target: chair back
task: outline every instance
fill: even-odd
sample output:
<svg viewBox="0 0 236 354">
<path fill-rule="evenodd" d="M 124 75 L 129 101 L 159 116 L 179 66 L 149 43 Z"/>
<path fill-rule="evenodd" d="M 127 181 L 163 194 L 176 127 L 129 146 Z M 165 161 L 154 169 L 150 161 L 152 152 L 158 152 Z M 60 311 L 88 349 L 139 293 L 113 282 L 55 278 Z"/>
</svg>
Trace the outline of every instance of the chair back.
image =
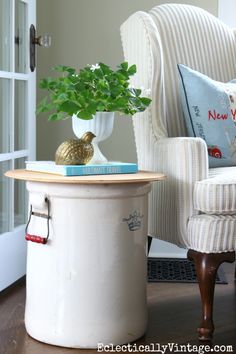
<svg viewBox="0 0 236 354">
<path fill-rule="evenodd" d="M 131 16 L 121 27 L 124 52 L 126 58 L 138 63 L 138 68 L 141 72 L 144 66 L 149 66 L 149 70 L 144 68 L 149 76 L 152 93 L 153 107 L 151 117 L 155 136 L 161 136 L 166 135 L 170 137 L 186 136 L 186 130 L 180 102 L 178 73 L 177 66 L 178 62 L 207 75 L 215 80 L 226 82 L 236 77 L 236 47 L 234 31 L 208 12 L 195 6 L 179 4 L 164 4 L 153 8 L 148 14 L 140 11 Z"/>
</svg>

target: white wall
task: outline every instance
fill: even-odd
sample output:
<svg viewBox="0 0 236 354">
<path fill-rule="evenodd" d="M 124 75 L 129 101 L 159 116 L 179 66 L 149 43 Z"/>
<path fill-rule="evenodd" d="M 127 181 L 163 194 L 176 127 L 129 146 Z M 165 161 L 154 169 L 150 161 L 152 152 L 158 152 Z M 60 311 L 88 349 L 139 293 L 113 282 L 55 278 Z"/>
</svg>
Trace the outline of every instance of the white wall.
<svg viewBox="0 0 236 354">
<path fill-rule="evenodd" d="M 236 1 L 234 0 L 218 0 L 218 17 L 225 23 L 229 26 L 233 28 L 236 27 Z"/>
<path fill-rule="evenodd" d="M 37 21 L 38 33 L 52 33 L 52 47 L 47 50 L 42 48 L 38 49 L 37 79 L 50 75 L 50 67 L 60 64 L 70 65 L 79 68 L 83 67 L 88 63 L 92 64 L 101 61 L 113 67 L 123 60 L 123 56 L 119 30 L 121 24 L 134 12 L 140 10 L 147 11 L 157 5 L 170 2 L 190 4 L 201 7 L 217 16 L 218 0 L 207 1 L 203 0 L 168 1 L 152 0 L 48 0 L 37 0 Z M 103 152 L 108 158 L 113 160 L 136 161 L 136 153 L 131 119 L 126 117 L 117 115 L 112 136 L 101 144 Z M 48 123 L 45 115 L 37 118 L 37 159 L 54 159 L 54 153 L 58 145 L 67 138 L 73 136 L 70 120 L 59 122 Z M 185 252 L 171 245 L 155 240 L 151 250 L 151 256 L 184 256 Z M 38 100 L 42 93 L 38 90 Z"/>
</svg>

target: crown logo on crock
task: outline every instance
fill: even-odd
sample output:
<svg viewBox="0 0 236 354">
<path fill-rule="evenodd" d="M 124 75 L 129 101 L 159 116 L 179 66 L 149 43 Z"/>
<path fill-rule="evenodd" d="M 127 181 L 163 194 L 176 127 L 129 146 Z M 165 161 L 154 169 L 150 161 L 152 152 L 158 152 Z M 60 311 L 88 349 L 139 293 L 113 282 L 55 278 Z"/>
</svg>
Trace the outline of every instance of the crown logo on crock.
<svg viewBox="0 0 236 354">
<path fill-rule="evenodd" d="M 137 211 L 135 211 L 131 213 L 128 218 L 123 218 L 123 220 L 122 221 L 127 223 L 128 226 L 130 231 L 135 231 L 140 229 L 142 225 L 142 221 L 143 215 L 139 214 L 141 213 Z"/>
</svg>

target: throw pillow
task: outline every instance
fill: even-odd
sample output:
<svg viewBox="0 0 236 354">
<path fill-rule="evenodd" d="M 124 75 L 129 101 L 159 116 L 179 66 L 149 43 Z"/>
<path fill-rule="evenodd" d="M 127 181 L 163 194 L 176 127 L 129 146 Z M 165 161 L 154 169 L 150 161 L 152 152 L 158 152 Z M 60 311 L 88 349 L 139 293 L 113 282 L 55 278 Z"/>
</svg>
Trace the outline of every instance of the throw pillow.
<svg viewBox="0 0 236 354">
<path fill-rule="evenodd" d="M 236 165 L 236 83 L 232 82 L 226 83 L 218 82 L 199 72 L 193 70 L 182 64 L 178 64 L 178 68 L 181 80 L 181 98 L 184 115 L 189 136 L 200 137 L 205 140 L 208 148 L 209 162 L 210 167 L 219 167 Z"/>
</svg>

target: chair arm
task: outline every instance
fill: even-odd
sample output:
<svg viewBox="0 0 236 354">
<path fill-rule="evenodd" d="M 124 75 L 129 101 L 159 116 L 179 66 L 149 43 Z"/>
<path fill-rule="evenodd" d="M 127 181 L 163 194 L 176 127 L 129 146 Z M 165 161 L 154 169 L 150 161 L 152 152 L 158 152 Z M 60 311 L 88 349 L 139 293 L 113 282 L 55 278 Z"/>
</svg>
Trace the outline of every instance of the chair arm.
<svg viewBox="0 0 236 354">
<path fill-rule="evenodd" d="M 170 178 L 177 178 L 180 180 L 193 184 L 197 181 L 207 178 L 209 169 L 208 160 L 207 146 L 204 140 L 200 138 L 188 137 L 177 137 L 175 138 L 169 138 L 161 139 L 155 143 L 155 147 L 159 152 L 158 157 L 157 155 L 158 164 L 162 163 L 161 164 L 168 174 Z M 168 160 L 166 159 L 168 156 Z"/>
<path fill-rule="evenodd" d="M 179 138 L 170 138 L 162 139 L 153 144 L 153 151 L 151 155 L 145 157 L 145 148 L 139 158 L 139 168 L 162 172 L 168 176 L 166 180 L 160 183 L 155 183 L 150 199 L 149 230 L 149 234 L 183 247 L 188 246 L 187 235 L 187 225 L 189 217 L 198 214 L 193 205 L 193 189 L 195 182 L 207 178 L 209 169 L 206 143 L 200 138 L 192 138 L 183 137 Z"/>
</svg>

